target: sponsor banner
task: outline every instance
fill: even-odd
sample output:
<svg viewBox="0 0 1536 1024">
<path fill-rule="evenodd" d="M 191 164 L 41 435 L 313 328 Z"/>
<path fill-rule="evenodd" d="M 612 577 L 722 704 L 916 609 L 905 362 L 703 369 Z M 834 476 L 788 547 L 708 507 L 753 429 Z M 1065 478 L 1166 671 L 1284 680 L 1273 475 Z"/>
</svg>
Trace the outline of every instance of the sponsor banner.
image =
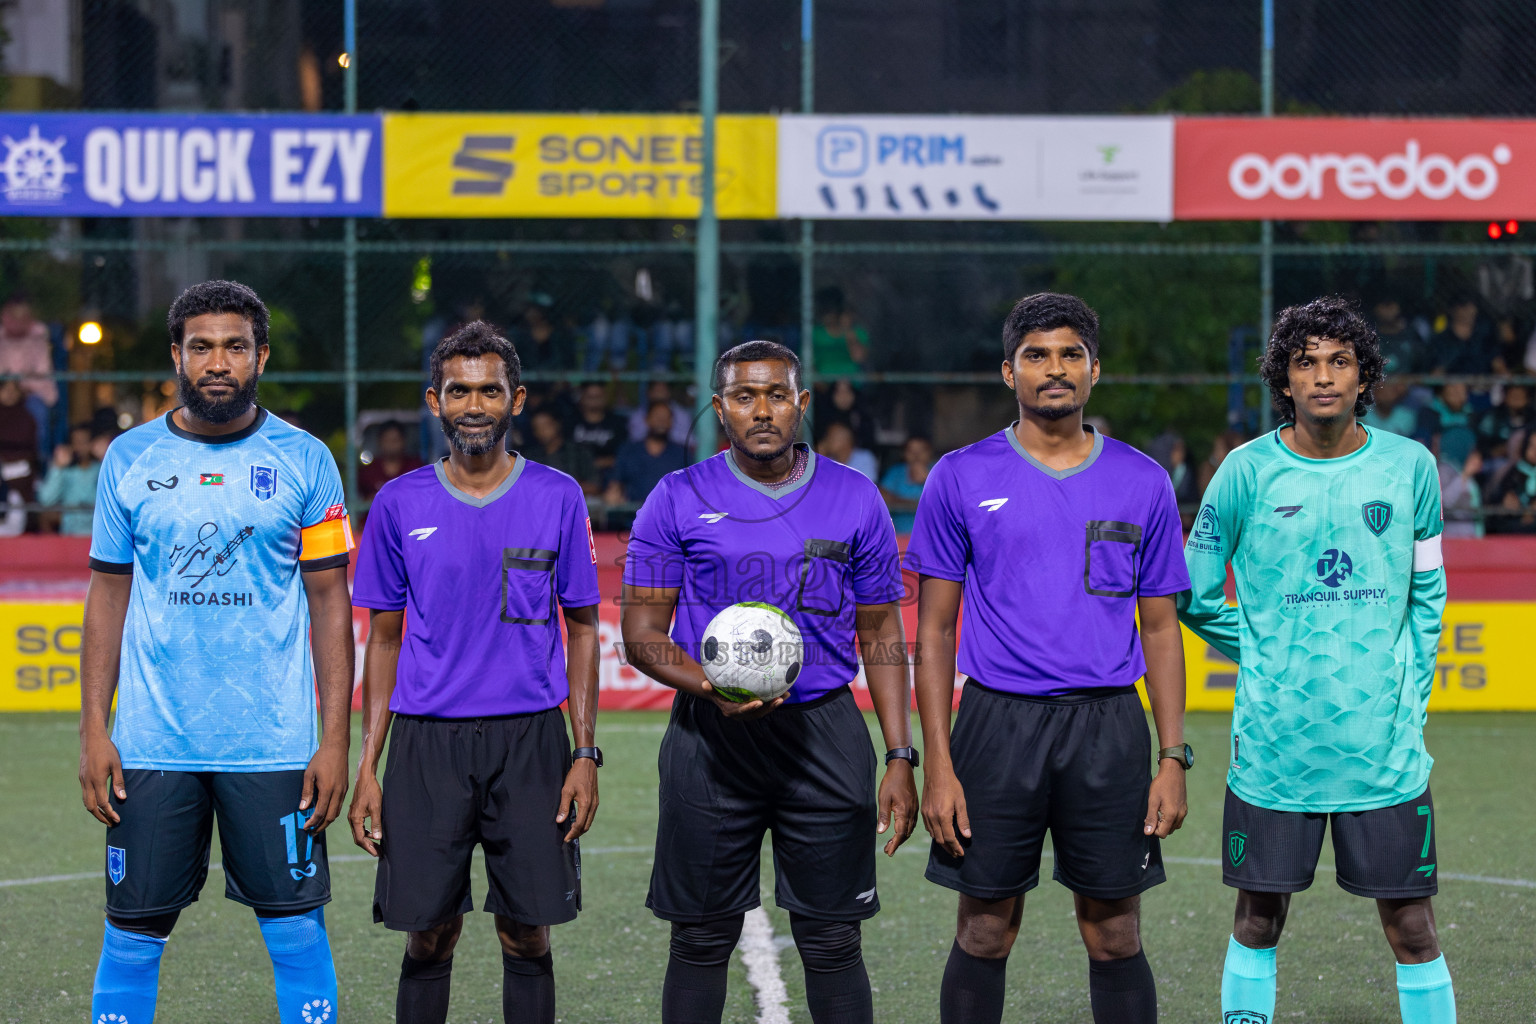
<svg viewBox="0 0 1536 1024">
<path fill-rule="evenodd" d="M 697 217 L 699 210 L 702 150 L 701 121 L 697 116 L 641 114 L 637 115 L 441 114 L 385 114 L 384 129 L 388 156 L 384 188 L 384 216 L 400 218 Z M 775 218 L 774 174 L 776 139 L 772 116 L 721 116 L 716 123 L 716 202 L 720 218 Z"/>
<path fill-rule="evenodd" d="M 1528 639 L 1536 613 L 1536 602 L 1452 602 L 1447 605 L 1430 711 L 1536 711 L 1536 676 L 1529 670 Z M 0 602 L 0 711 L 79 711 L 79 662 L 83 605 L 77 601 L 44 603 Z M 674 691 L 640 674 L 620 657 L 619 608 L 608 598 L 600 606 L 599 706 L 602 711 L 669 709 Z M 1235 690 L 1236 666 L 1186 630 L 1187 707 L 1197 711 L 1231 711 Z M 359 707 L 361 676 L 368 624 L 368 611 L 354 608 L 357 677 L 353 708 Z M 909 645 L 915 635 L 916 607 L 908 602 L 902 609 Z M 863 709 L 871 706 L 862 675 L 854 681 L 854 695 Z M 617 569 L 603 566 L 604 593 L 608 593 L 609 573 L 617 580 Z"/>
<path fill-rule="evenodd" d="M 6 149 L 0 161 L 0 216 L 295 216 L 378 217 L 381 207 L 382 132 L 378 116 L 302 115 L 205 115 L 0 113 L 0 141 Z"/>
<path fill-rule="evenodd" d="M 1196 118 L 1177 121 L 1174 215 L 1179 219 L 1454 220 L 1536 217 L 1536 121 L 1291 118 Z"/>
<path fill-rule="evenodd" d="M 1452 602 L 1447 603 L 1429 711 L 1491 711 L 1536 710 L 1536 677 L 1530 670 L 1528 657 L 1524 654 L 1536 615 L 1536 602 Z M 1238 666 L 1184 629 L 1188 710 L 1232 710 Z"/>
<path fill-rule="evenodd" d="M 778 216 L 829 219 L 1055 220 L 1167 221 L 1172 219 L 1173 120 L 1162 116 L 1114 117 L 792 116 L 778 118 Z"/>
</svg>

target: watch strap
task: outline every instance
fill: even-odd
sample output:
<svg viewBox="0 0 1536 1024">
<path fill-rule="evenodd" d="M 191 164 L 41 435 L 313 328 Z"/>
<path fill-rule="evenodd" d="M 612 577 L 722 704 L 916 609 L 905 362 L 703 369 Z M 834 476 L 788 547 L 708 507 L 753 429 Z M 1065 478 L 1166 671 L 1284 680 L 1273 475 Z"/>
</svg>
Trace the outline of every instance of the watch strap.
<svg viewBox="0 0 1536 1024">
<path fill-rule="evenodd" d="M 593 760 L 599 768 L 603 767 L 603 757 L 601 749 L 596 746 L 577 747 L 572 754 L 572 760 L 584 758 L 589 758 Z"/>
<path fill-rule="evenodd" d="M 918 768 L 920 761 L 919 753 L 915 747 L 908 746 L 889 749 L 885 756 L 885 764 L 889 764 L 893 759 L 901 759 L 909 761 L 913 768 Z"/>
</svg>

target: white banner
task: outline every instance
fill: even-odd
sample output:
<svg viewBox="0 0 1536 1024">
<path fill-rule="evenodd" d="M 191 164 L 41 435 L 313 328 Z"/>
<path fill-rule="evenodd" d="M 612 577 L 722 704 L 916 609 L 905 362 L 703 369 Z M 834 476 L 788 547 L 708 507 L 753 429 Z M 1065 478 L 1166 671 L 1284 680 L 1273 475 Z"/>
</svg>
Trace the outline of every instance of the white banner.
<svg viewBox="0 0 1536 1024">
<path fill-rule="evenodd" d="M 1173 214 L 1173 118 L 1165 117 L 858 116 L 786 115 L 778 118 L 778 216 L 828 219 L 1053 220 L 1170 221 Z"/>
</svg>

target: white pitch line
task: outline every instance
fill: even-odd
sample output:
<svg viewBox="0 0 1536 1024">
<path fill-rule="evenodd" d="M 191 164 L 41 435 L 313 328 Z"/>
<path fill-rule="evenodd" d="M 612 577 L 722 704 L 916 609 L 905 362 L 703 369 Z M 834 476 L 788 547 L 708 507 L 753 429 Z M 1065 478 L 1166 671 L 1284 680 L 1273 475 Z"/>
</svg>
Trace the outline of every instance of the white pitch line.
<svg viewBox="0 0 1536 1024">
<path fill-rule="evenodd" d="M 780 972 L 778 954 L 771 923 L 766 911 L 760 906 L 746 913 L 738 947 L 747 971 L 748 982 L 755 991 L 758 1008 L 756 1024 L 789 1024 L 787 1005 L 787 992 Z"/>
<path fill-rule="evenodd" d="M 1442 872 L 1439 877 L 1446 880 L 1525 889 L 1536 889 L 1536 880 L 1449 872 Z M 0 888 L 5 888 L 100 879 L 104 877 L 101 871 L 85 873 L 45 875 L 18 879 L 0 879 Z M 608 855 L 647 854 L 655 852 L 651 846 L 592 846 L 582 848 L 583 855 Z M 1175 857 L 1164 856 L 1163 863 L 1205 867 L 1221 867 L 1223 862 L 1217 858 Z M 376 859 L 366 854 L 344 854 L 330 857 L 329 863 L 369 862 Z M 903 847 L 903 853 L 926 852 L 921 846 Z M 1334 866 L 1320 863 L 1316 870 L 1332 873 L 1336 870 Z M 210 864 L 210 870 L 223 871 L 222 863 Z M 1042 850 L 1042 857 L 1053 857 L 1053 850 Z"/>
<path fill-rule="evenodd" d="M 48 875 L 28 878 L 0 880 L 0 888 L 28 886 L 59 882 L 99 880 L 105 877 L 102 871 L 84 873 Z M 582 854 L 586 856 L 597 855 L 654 853 L 654 848 L 649 846 L 594 846 L 582 848 Z M 377 860 L 373 856 L 361 853 L 336 855 L 328 858 L 328 864 L 370 862 Z M 210 871 L 224 871 L 222 862 L 214 862 L 209 865 Z"/>
</svg>

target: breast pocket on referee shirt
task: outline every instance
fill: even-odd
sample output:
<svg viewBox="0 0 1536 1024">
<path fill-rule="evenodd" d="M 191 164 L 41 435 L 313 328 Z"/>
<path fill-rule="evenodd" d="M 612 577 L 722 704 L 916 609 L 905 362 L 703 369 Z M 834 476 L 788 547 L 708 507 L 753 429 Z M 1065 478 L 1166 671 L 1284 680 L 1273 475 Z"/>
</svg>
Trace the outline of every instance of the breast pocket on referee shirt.
<svg viewBox="0 0 1536 1024">
<path fill-rule="evenodd" d="M 1121 598 L 1135 596 L 1143 529 L 1139 525 L 1115 521 L 1087 521 L 1086 525 L 1084 586 L 1087 593 L 1096 596 Z"/>
<path fill-rule="evenodd" d="M 804 541 L 804 557 L 801 564 L 796 611 L 828 617 L 835 617 L 841 614 L 849 584 L 851 545 L 844 541 L 811 538 Z"/>
<path fill-rule="evenodd" d="M 526 548 L 504 548 L 503 553 L 501 604 L 500 620 L 508 624 L 544 625 L 552 621 L 555 613 L 554 572 L 558 555 L 556 551 Z"/>
</svg>

